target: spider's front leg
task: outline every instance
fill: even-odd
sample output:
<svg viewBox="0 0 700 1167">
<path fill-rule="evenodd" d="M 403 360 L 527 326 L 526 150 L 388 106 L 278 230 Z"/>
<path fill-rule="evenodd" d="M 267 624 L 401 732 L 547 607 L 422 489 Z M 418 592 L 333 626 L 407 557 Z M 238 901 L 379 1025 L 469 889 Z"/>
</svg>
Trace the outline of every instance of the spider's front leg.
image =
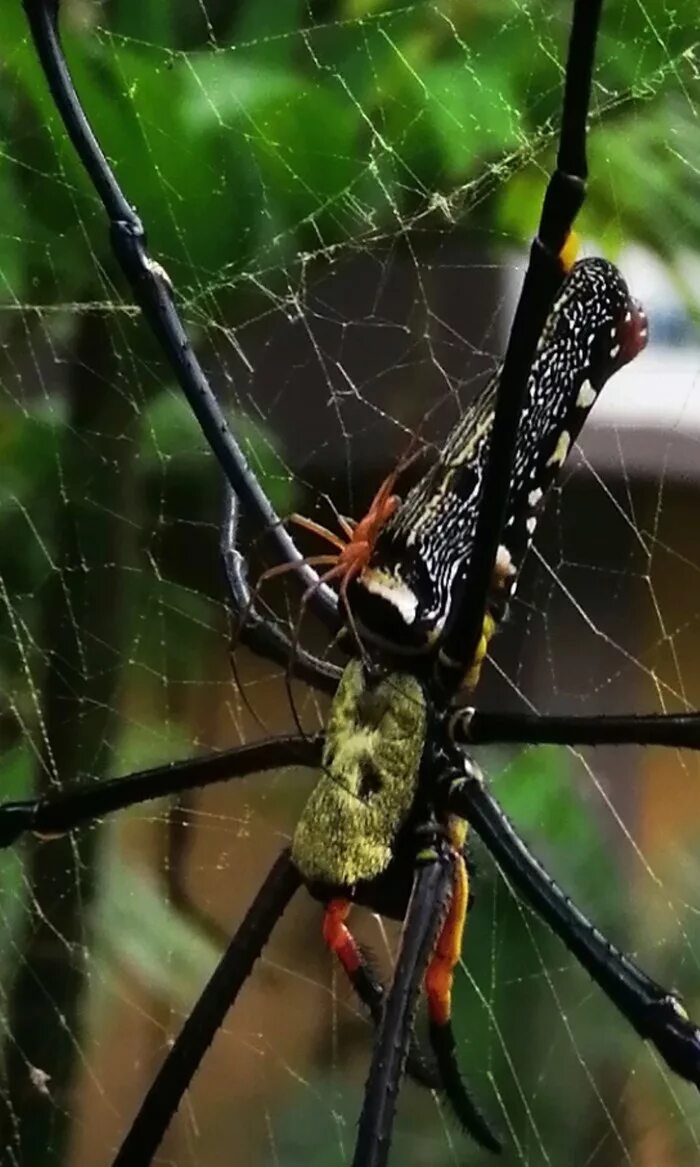
<svg viewBox="0 0 700 1167">
<path fill-rule="evenodd" d="M 293 565 L 311 596 L 311 604 L 321 620 L 335 630 L 337 622 L 337 600 L 332 591 L 320 583 L 318 575 L 307 564 L 264 491 L 226 419 L 197 358 L 177 310 L 173 285 L 161 265 L 149 256 L 144 226 L 123 192 L 82 107 L 62 50 L 59 27 L 60 0 L 23 0 L 26 16 L 48 86 L 67 132 L 108 217 L 112 249 L 136 299 L 229 484 L 260 531 L 269 533 L 281 562 Z"/>
</svg>

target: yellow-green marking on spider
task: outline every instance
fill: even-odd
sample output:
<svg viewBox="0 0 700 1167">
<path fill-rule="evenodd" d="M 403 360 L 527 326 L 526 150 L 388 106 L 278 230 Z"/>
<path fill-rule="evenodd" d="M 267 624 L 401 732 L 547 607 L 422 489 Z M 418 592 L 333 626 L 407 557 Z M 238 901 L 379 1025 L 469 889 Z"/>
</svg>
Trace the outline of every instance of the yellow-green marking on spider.
<svg viewBox="0 0 700 1167">
<path fill-rule="evenodd" d="M 374 878 L 389 865 L 396 833 L 408 814 L 415 797 L 418 771 L 426 734 L 426 704 L 422 687 L 412 675 L 392 673 L 378 680 L 367 679 L 361 662 L 354 660 L 346 667 L 331 708 L 323 757 L 323 772 L 303 811 L 293 837 L 292 858 L 305 879 L 350 888 L 357 882 Z"/>
</svg>

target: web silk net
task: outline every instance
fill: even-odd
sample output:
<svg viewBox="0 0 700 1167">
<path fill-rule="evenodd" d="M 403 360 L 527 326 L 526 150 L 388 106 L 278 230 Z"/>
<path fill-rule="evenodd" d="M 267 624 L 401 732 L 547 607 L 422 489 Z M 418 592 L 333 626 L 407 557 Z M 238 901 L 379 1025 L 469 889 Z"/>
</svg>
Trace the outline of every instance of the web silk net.
<svg viewBox="0 0 700 1167">
<path fill-rule="evenodd" d="M 165 5 L 63 3 L 66 49 L 86 111 L 175 288 L 183 317 L 216 393 L 280 513 L 302 512 L 335 530 L 338 513 L 360 518 L 383 478 L 418 440 L 434 451 L 499 360 L 553 149 L 570 4 L 515 0 L 412 3 L 182 0 Z M 104 216 L 51 107 L 18 5 L 2 13 L 0 203 L 0 798 L 14 800 L 294 729 L 283 670 L 236 646 L 218 549 L 224 480 L 111 259 Z M 507 625 L 495 642 L 478 698 L 484 708 L 580 713 L 700 709 L 699 310 L 700 103 L 698 29 L 695 0 L 610 0 L 605 6 L 591 116 L 589 200 L 579 222 L 585 249 L 618 261 L 649 313 L 652 340 L 646 354 L 611 382 L 549 504 Z M 294 768 L 135 809 L 63 839 L 26 844 L 0 854 L 1 1147 L 10 1166 L 109 1164 L 145 1090 L 277 851 L 287 842 L 314 776 Z M 698 1092 L 677 1080 L 631 1031 L 475 844 L 476 884 L 454 1004 L 459 1054 L 471 1085 L 504 1137 L 506 1167 L 686 1167 L 700 1157 Z M 700 1015 L 700 777 L 696 755 L 641 748 L 580 749 L 479 750 L 497 796 L 554 875 L 613 939 Z M 319 906 L 301 894 L 281 924 L 207 1057 L 158 1155 L 160 1164 L 339 1165 L 350 1161 L 373 1033 L 321 941 Z M 407 1082 L 400 1097 L 391 1162 L 409 1167 L 487 1162 L 430 1094 Z M 358 910 L 352 921 L 388 976 L 398 930 Z M 294 628 L 301 591 L 289 577 L 264 585 L 260 602 Z M 323 725 L 328 702 L 295 682 L 296 711 L 309 731 Z M 272 562 L 264 532 L 242 531 L 252 579 Z M 338 660 L 310 613 L 301 637 L 314 652 Z"/>
</svg>

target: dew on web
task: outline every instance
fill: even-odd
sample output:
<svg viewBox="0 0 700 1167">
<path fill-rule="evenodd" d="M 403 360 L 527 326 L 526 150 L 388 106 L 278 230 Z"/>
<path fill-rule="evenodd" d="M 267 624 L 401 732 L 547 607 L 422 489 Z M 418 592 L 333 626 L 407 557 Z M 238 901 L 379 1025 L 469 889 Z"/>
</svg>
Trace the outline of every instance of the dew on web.
<svg viewBox="0 0 700 1167">
<path fill-rule="evenodd" d="M 555 138 L 569 3 L 503 0 L 503 4 L 328 2 L 100 6 L 63 0 L 66 47 L 82 99 L 127 195 L 134 200 L 213 386 L 276 508 L 337 529 L 338 516 L 362 516 L 384 476 L 416 443 L 424 454 L 398 482 L 403 495 L 499 361 Z M 0 271 L 0 671 L 0 799 L 14 801 L 295 729 L 283 670 L 237 645 L 219 553 L 224 481 L 111 258 L 105 218 L 50 105 L 18 4 L 3 33 Z M 589 200 L 579 222 L 586 249 L 618 260 L 650 315 L 651 346 L 607 387 L 541 521 L 508 621 L 494 644 L 478 696 L 481 708 L 579 714 L 700 709 L 700 548 L 697 534 L 699 381 L 697 211 L 700 176 L 700 85 L 694 4 L 606 3 L 591 117 Z M 138 807 L 56 840 L 32 840 L 0 853 L 1 1141 L 9 1167 L 107 1166 L 188 1012 L 299 815 L 314 775 L 297 766 Z M 457 1044 L 467 1078 L 503 1138 L 505 1165 L 695 1165 L 700 1135 L 698 1100 L 625 1023 L 474 841 L 474 896 L 455 996 Z M 700 774 L 694 753 L 638 747 L 481 749 L 477 755 L 503 805 L 556 879 L 613 940 L 700 1016 Z M 350 1163 L 373 1032 L 322 944 L 320 907 L 301 894 L 289 909 L 205 1059 L 155 1161 L 172 1165 Z M 391 1162 L 410 1167 L 486 1162 L 433 1095 L 407 1081 L 401 1089 Z M 388 976 L 399 928 L 356 909 L 358 935 Z M 301 590 L 289 576 L 263 583 L 259 603 L 294 629 Z M 329 700 L 294 681 L 295 711 L 309 733 L 324 725 Z M 250 580 L 271 564 L 269 541 L 242 521 Z M 343 660 L 310 611 L 300 625 L 303 644 L 327 660 Z"/>
</svg>

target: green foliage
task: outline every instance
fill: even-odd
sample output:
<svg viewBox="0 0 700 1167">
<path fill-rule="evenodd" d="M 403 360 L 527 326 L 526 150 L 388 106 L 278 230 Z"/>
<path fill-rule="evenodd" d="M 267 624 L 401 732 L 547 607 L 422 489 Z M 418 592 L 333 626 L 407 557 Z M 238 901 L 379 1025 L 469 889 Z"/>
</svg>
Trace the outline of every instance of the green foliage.
<svg viewBox="0 0 700 1167">
<path fill-rule="evenodd" d="M 152 244 L 186 294 L 238 283 L 242 274 L 271 269 L 290 260 L 301 247 L 312 249 L 355 238 L 430 207 L 435 194 L 461 194 L 464 227 L 527 238 L 558 106 L 561 44 L 567 6 L 530 6 L 451 4 L 449 14 L 429 5 L 358 5 L 314 27 L 301 3 L 239 4 L 231 44 L 209 51 L 206 28 L 187 30 L 187 51 L 182 51 L 176 6 L 155 5 L 144 23 L 143 4 L 114 4 L 110 27 L 70 29 L 65 38 L 80 94 L 127 190 L 138 190 L 140 211 L 151 227 Z M 699 241 L 690 160 L 700 154 L 700 132 L 692 108 L 697 89 L 693 4 L 666 6 L 655 0 L 645 8 L 608 4 L 594 114 L 591 198 L 583 230 L 648 242 L 667 257 Z M 53 110 L 27 40 L 18 5 L 5 15 L 5 91 L 13 96 L 1 114 L 8 147 L 0 164 L 0 189 L 6 211 L 0 249 L 5 296 L 11 303 L 33 297 L 66 305 L 105 291 L 96 281 L 95 259 L 112 271 L 104 223 Z"/>
</svg>

